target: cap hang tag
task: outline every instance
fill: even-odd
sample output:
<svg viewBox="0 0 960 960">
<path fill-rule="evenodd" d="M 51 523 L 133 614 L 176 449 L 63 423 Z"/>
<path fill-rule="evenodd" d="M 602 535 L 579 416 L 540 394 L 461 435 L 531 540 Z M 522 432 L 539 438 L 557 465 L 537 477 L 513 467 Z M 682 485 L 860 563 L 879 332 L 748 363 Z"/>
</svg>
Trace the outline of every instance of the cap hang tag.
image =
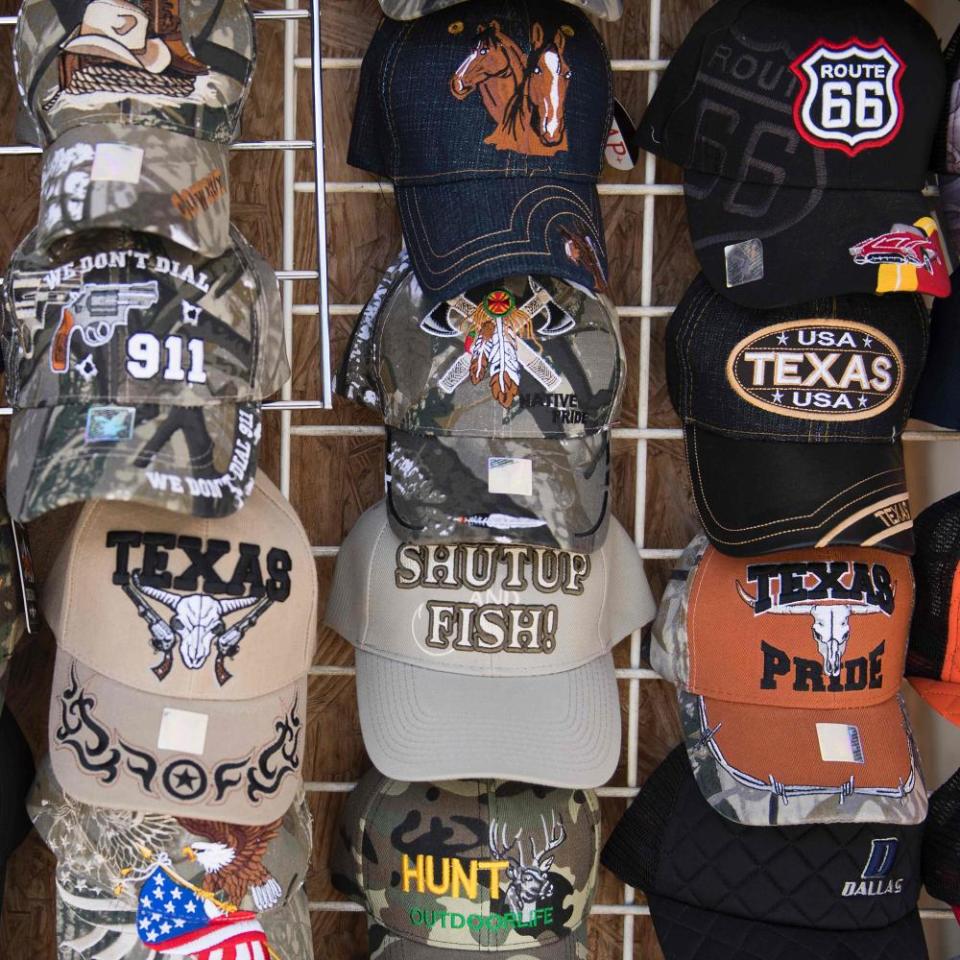
<svg viewBox="0 0 960 960">
<path fill-rule="evenodd" d="M 528 459 L 504 458 L 488 458 L 488 493 L 530 497 L 533 493 L 533 484 L 532 461 Z"/>
<path fill-rule="evenodd" d="M 156 748 L 199 756 L 204 753 L 209 716 L 206 714 L 172 708 L 163 708 Z"/>
<path fill-rule="evenodd" d="M 750 239 L 736 244 L 729 245 L 724 248 L 727 288 L 733 288 L 746 284 L 759 281 L 764 278 L 764 255 L 762 239 Z"/>
<path fill-rule="evenodd" d="M 623 105 L 615 98 L 613 115 L 605 149 L 605 158 L 609 166 L 617 170 L 628 171 L 634 168 L 638 160 L 639 152 L 636 135 L 636 127 Z"/>
<path fill-rule="evenodd" d="M 16 521 L 11 521 L 10 526 L 17 566 L 17 577 L 20 605 L 24 615 L 26 633 L 33 634 L 37 632 L 39 625 L 39 618 L 35 575 L 32 557 L 25 527 Z"/>
<path fill-rule="evenodd" d="M 838 762 L 863 764 L 865 760 L 859 729 L 857 726 L 839 723 L 817 723 L 816 725 L 822 761 L 827 762 Z"/>
<path fill-rule="evenodd" d="M 94 156 L 89 179 L 95 182 L 117 182 L 135 184 L 139 183 L 141 172 L 144 152 L 141 148 L 119 143 L 98 143 L 95 148 Z"/>
</svg>

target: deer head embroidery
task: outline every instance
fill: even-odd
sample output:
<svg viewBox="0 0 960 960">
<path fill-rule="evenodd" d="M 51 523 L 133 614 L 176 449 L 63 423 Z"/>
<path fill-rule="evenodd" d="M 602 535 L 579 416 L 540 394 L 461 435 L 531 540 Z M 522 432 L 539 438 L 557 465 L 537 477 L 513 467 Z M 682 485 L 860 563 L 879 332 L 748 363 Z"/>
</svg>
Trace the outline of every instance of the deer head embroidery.
<svg viewBox="0 0 960 960">
<path fill-rule="evenodd" d="M 489 843 L 492 855 L 509 863 L 507 874 L 509 882 L 505 895 L 505 900 L 510 913 L 519 914 L 524 922 L 531 922 L 538 903 L 551 897 L 555 891 L 548 871 L 556 859 L 551 853 L 565 841 L 566 835 L 562 819 L 552 812 L 550 830 L 546 824 L 545 817 L 541 815 L 544 837 L 544 848 L 538 852 L 534 837 L 529 838 L 531 859 L 529 864 L 525 861 L 521 827 L 509 843 L 506 823 L 498 825 L 496 819 L 490 820 Z M 508 853 L 516 847 L 516 857 Z"/>
</svg>

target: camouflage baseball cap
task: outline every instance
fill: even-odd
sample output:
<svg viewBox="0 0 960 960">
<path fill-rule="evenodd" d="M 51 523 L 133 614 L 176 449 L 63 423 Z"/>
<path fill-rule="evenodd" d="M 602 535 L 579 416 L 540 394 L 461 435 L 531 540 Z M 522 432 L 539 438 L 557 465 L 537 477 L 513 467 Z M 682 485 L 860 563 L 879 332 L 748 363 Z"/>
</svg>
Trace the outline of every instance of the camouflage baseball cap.
<svg viewBox="0 0 960 960">
<path fill-rule="evenodd" d="M 269 823 L 253 826 L 87 804 L 64 792 L 47 757 L 41 763 L 26 807 L 37 830 L 55 856 L 56 931 L 61 953 L 77 960 L 106 960 L 107 956 L 131 960 L 155 960 L 165 945 L 171 951 L 163 956 L 183 955 L 162 942 L 173 935 L 185 938 L 184 949 L 199 938 L 210 938 L 211 958 L 233 956 L 249 960 L 309 960 L 313 957 L 307 898 L 303 886 L 312 844 L 312 821 L 302 790 L 283 814 Z M 236 936 L 242 924 L 247 953 L 217 954 L 216 943 L 218 932 Z M 199 929 L 194 930 L 198 897 L 204 908 Z"/>
<path fill-rule="evenodd" d="M 340 549 L 325 621 L 355 646 L 360 717 L 366 749 L 378 769 L 398 779 L 443 780 L 470 777 L 520 778 L 561 787 L 593 787 L 607 782 L 619 758 L 621 718 L 612 647 L 654 618 L 655 606 L 636 547 L 621 525 L 613 518 L 604 544 L 588 555 L 546 547 L 463 543 L 435 545 L 401 541 L 389 524 L 384 501 L 361 516 Z M 532 749 L 503 750 L 503 727 L 525 731 Z M 469 749 L 464 749 L 463 730 L 470 730 Z"/>
<path fill-rule="evenodd" d="M 380 4 L 387 16 L 395 19 L 406 20 L 418 18 L 463 2 L 463 0 L 380 0 Z M 617 21 L 623 14 L 623 0 L 567 0 L 575 5 L 579 6 L 601 18 Z"/>
<path fill-rule="evenodd" d="M 338 381 L 338 391 L 381 411 L 387 424 L 387 497 L 390 520 L 400 538 L 427 541 L 510 541 L 589 552 L 604 540 L 608 515 L 609 427 L 618 415 L 626 368 L 616 312 L 609 299 L 550 276 L 512 276 L 468 291 L 438 305 L 425 295 L 407 261 L 395 264 L 359 320 Z"/>
<path fill-rule="evenodd" d="M 251 14 L 244 0 L 96 0 L 65 4 L 46 0 L 26 0 L 20 9 L 15 42 L 15 68 L 21 95 L 45 149 L 37 243 L 43 247 L 68 234 L 90 229 L 117 228 L 154 232 L 205 256 L 219 256 L 232 245 L 229 226 L 228 147 L 238 134 L 241 113 L 255 67 L 255 32 Z"/>
<path fill-rule="evenodd" d="M 300 787 L 308 674 L 316 642 L 317 578 L 309 540 L 292 507 L 262 472 L 243 512 L 216 521 L 185 516 L 148 506 L 99 500 L 86 505 L 59 552 L 43 593 L 43 613 L 58 643 L 48 728 L 53 768 L 64 789 L 79 801 L 134 810 L 257 825 L 282 817 Z"/>
<path fill-rule="evenodd" d="M 587 960 L 586 929 L 596 884 L 601 830 L 599 802 L 593 791 L 555 789 L 499 780 L 471 780 L 411 783 L 391 780 L 372 768 L 354 789 L 341 813 L 330 866 L 333 886 L 367 910 L 370 960 L 440 960 L 454 952 L 552 960 Z"/>
<path fill-rule="evenodd" d="M 32 581 L 32 570 L 24 570 L 23 566 L 32 566 L 29 553 L 21 553 L 23 546 L 20 540 L 23 530 L 15 531 L 3 498 L 0 494 L 0 708 L 3 704 L 7 671 L 10 660 L 27 627 L 24 604 L 31 599 L 24 595 L 24 589 L 33 587 L 21 581 L 21 575 L 27 576 Z"/>
<path fill-rule="evenodd" d="M 682 728 L 695 777 L 707 801 L 728 819 L 753 826 L 856 822 L 921 823 L 927 812 L 927 797 L 918 755 L 900 690 L 915 589 L 909 559 L 887 551 L 855 547 L 795 550 L 751 558 L 724 556 L 701 535 L 686 548 L 664 594 L 652 631 L 651 664 L 666 679 L 677 684 Z"/>
<path fill-rule="evenodd" d="M 13 256 L 4 287 L 7 398 L 15 409 L 7 467 L 7 499 L 12 517 L 25 520 L 72 502 L 97 498 L 140 501 L 199 516 L 220 517 L 239 509 L 253 485 L 261 427 L 260 401 L 276 392 L 289 376 L 276 275 L 233 228 L 231 249 L 216 259 L 203 258 L 154 235 L 101 230 L 72 237 L 57 245 L 57 253 L 45 252 L 32 232 Z"/>
</svg>

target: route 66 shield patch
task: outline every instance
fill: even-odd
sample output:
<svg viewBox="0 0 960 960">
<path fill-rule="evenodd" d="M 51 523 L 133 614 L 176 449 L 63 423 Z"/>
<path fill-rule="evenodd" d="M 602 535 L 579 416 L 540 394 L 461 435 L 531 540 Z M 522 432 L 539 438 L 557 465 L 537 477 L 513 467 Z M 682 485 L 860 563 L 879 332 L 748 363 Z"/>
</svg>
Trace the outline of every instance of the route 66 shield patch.
<svg viewBox="0 0 960 960">
<path fill-rule="evenodd" d="M 852 38 L 841 44 L 833 44 L 821 39 L 791 64 L 791 69 L 800 81 L 800 89 L 794 104 L 794 123 L 800 135 L 815 147 L 839 150 L 852 157 L 864 150 L 886 146 L 898 135 L 903 122 L 904 105 L 901 93 L 901 83 L 905 65 L 895 51 L 882 39 L 870 44 Z"/>
</svg>

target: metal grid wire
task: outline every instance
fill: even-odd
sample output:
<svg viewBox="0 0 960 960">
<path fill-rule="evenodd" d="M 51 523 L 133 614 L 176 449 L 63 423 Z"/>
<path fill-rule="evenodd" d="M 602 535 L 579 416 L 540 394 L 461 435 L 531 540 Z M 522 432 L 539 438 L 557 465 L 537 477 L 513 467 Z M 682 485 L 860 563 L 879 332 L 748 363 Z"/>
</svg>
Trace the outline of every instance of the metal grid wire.
<svg viewBox="0 0 960 960">
<path fill-rule="evenodd" d="M 324 172 L 322 73 L 334 70 L 360 70 L 361 58 L 321 57 L 321 0 L 309 0 L 309 7 L 300 7 L 297 0 L 284 0 L 284 8 L 254 11 L 258 23 L 277 21 L 283 24 L 283 139 L 238 142 L 234 150 L 284 151 L 281 268 L 276 272 L 281 286 L 283 324 L 288 345 L 293 343 L 293 316 L 317 316 L 320 327 L 321 398 L 310 401 L 291 401 L 291 383 L 284 386 L 280 399 L 263 405 L 281 418 L 280 489 L 289 498 L 293 437 L 350 437 L 383 435 L 383 427 L 292 425 L 292 411 L 330 409 L 332 402 L 330 319 L 335 316 L 358 316 L 363 304 L 328 303 L 326 203 L 315 203 L 315 219 L 310 225 L 320 239 L 318 261 L 314 268 L 298 269 L 295 264 L 296 194 L 332 195 L 393 192 L 388 183 L 328 181 Z M 636 169 L 641 183 L 599 185 L 600 196 L 636 196 L 643 197 L 641 284 L 640 304 L 617 304 L 620 319 L 640 323 L 639 378 L 636 428 L 614 428 L 612 436 L 635 443 L 634 539 L 640 556 L 646 560 L 671 560 L 680 556 L 682 548 L 652 549 L 645 546 L 648 442 L 660 440 L 681 441 L 680 429 L 649 428 L 649 399 L 651 323 L 668 319 L 675 307 L 653 303 L 655 214 L 657 197 L 682 196 L 682 186 L 657 183 L 655 157 L 646 154 Z M 640 682 L 659 679 L 657 672 L 641 667 L 641 635 L 638 630 L 630 637 L 629 666 L 615 671 L 619 682 L 627 685 L 628 711 L 626 746 L 627 786 L 599 788 L 598 795 L 631 799 L 639 790 L 637 757 L 640 729 Z M 649 45 L 646 59 L 613 59 L 613 71 L 647 74 L 647 98 L 651 97 L 667 61 L 660 58 L 663 0 L 648 0 Z M 648 906 L 637 903 L 634 888 L 624 885 L 621 903 L 593 905 L 593 915 L 623 917 L 623 960 L 634 960 L 635 917 L 650 915 Z M 299 70 L 311 71 L 313 128 L 308 139 L 297 139 L 297 74 Z M 317 304 L 295 304 L 294 283 L 299 280 L 316 280 L 319 288 Z M 905 441 L 960 441 L 960 433 L 916 430 L 904 433 Z M 346 901 L 310 901 L 311 912 L 357 912 L 363 908 Z M 313 793 L 346 793 L 354 787 L 353 782 L 307 782 L 306 791 Z M 313 180 L 296 179 L 296 152 L 313 152 Z M 310 668 L 313 676 L 347 676 L 355 673 L 352 667 L 320 664 Z M 300 52 L 298 24 L 300 20 L 310 20 L 310 51 Z M 27 155 L 40 153 L 39 148 L 0 144 L 0 155 Z M 948 909 L 921 909 L 922 919 L 947 921 L 954 918 Z M 335 557 L 339 545 L 314 545 L 314 557 Z M 16 17 L 0 17 L 0 27 L 16 25 Z M 0 415 L 11 414 L 10 408 L 0 408 Z"/>
</svg>

